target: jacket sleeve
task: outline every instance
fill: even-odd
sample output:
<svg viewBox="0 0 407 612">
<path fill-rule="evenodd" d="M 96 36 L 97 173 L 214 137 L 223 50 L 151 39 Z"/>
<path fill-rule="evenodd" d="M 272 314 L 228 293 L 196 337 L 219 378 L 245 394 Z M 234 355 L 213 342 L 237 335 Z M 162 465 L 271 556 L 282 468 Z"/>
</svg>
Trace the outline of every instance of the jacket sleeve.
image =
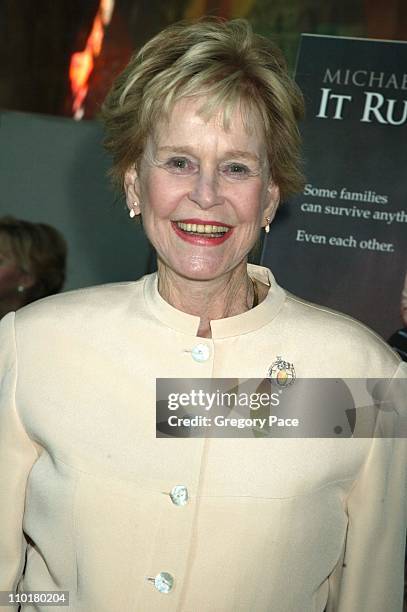
<svg viewBox="0 0 407 612">
<path fill-rule="evenodd" d="M 326 612 L 403 612 L 404 563 L 407 515 L 407 444 L 406 433 L 407 422 L 406 395 L 407 371 L 406 364 L 401 364 L 391 384 L 390 400 L 387 404 L 392 410 L 378 412 L 377 426 L 367 458 L 347 498 L 348 526 L 344 553 L 337 566 L 329 578 L 329 594 Z"/>
<path fill-rule="evenodd" d="M 10 313 L 0 322 L 0 590 L 15 590 L 21 576 L 24 566 L 26 545 L 22 525 L 24 510 L 26 485 L 29 473 L 33 464 L 37 458 L 37 453 L 34 445 L 29 438 L 23 427 L 16 411 L 15 392 L 17 373 L 17 365 L 14 326 L 15 313 Z"/>
</svg>

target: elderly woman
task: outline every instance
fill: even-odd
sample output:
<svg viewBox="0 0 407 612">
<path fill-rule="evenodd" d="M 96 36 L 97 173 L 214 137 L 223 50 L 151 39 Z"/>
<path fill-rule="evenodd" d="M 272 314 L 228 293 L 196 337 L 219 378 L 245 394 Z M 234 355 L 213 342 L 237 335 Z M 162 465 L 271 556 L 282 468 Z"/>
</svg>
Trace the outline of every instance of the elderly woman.
<svg viewBox="0 0 407 612">
<path fill-rule="evenodd" d="M 14 311 L 38 299 L 57 293 L 62 289 L 65 278 L 67 248 L 64 238 L 54 227 L 43 223 L 35 223 L 10 216 L 0 217 L 0 319 L 10 311 Z"/>
<path fill-rule="evenodd" d="M 280 199 L 301 188 L 296 120 L 302 113 L 301 95 L 287 74 L 281 54 L 269 41 L 252 33 L 246 21 L 205 21 L 168 27 L 141 49 L 115 84 L 103 108 L 107 146 L 113 156 L 113 176 L 125 190 L 130 217 L 141 217 L 147 235 L 158 254 L 158 272 L 137 281 L 84 289 L 48 299 L 5 317 L 1 327 L 2 388 L 1 423 L 0 590 L 69 591 L 71 610 L 93 612 L 174 610 L 188 612 L 324 612 L 397 612 L 401 611 L 405 520 L 405 445 L 397 439 L 157 439 L 155 425 L 155 378 L 266 378 L 280 362 L 296 377 L 402 377 L 398 357 L 374 333 L 347 317 L 302 301 L 279 287 L 268 269 L 246 263 L 262 227 L 267 231 Z"/>
</svg>

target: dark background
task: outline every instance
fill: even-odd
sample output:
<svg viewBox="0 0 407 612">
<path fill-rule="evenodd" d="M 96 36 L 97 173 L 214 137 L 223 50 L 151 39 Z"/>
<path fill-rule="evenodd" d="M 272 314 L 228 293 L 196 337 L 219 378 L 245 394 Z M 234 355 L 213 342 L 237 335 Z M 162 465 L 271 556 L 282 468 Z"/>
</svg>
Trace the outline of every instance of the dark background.
<svg viewBox="0 0 407 612">
<path fill-rule="evenodd" d="M 246 17 L 257 32 L 270 36 L 280 45 L 293 69 L 301 32 L 402 40 L 407 37 L 407 3 L 402 0 L 276 0 L 116 0 L 112 20 L 107 29 L 102 52 L 96 61 L 86 105 L 86 118 L 93 118 L 114 77 L 127 62 L 131 54 L 163 27 L 180 19 L 211 14 L 219 15 L 227 18 Z M 1 62 L 0 85 L 0 108 L 19 111 L 71 116 L 70 91 L 68 73 L 72 52 L 83 50 L 99 4 L 98 0 L 1 0 L 0 5 L 0 52 Z"/>
</svg>

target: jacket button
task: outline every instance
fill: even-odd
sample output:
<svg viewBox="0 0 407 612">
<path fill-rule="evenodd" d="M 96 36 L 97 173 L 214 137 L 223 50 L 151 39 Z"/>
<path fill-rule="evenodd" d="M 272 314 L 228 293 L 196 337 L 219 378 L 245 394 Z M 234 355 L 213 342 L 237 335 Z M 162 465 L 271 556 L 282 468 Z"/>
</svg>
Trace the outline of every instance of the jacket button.
<svg viewBox="0 0 407 612">
<path fill-rule="evenodd" d="M 174 583 L 174 579 L 172 575 L 166 572 L 161 572 L 154 577 L 156 578 L 148 578 L 148 580 L 154 582 L 154 585 L 157 590 L 162 593 L 168 593 L 172 590 Z"/>
<path fill-rule="evenodd" d="M 178 485 L 173 487 L 170 493 L 170 497 L 173 504 L 179 506 L 183 506 L 187 504 L 188 500 L 188 491 L 186 487 L 182 485 Z"/>
<path fill-rule="evenodd" d="M 194 360 L 198 362 L 202 362 L 208 360 L 210 354 L 210 350 L 208 346 L 204 344 L 197 344 L 192 350 L 192 356 Z"/>
</svg>

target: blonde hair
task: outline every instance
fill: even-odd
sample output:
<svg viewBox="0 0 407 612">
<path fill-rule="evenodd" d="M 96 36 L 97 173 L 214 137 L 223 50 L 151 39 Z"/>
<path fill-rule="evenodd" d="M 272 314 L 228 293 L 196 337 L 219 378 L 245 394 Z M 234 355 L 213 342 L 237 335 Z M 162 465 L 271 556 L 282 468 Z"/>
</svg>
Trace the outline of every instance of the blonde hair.
<svg viewBox="0 0 407 612">
<path fill-rule="evenodd" d="M 46 296 L 59 292 L 62 288 L 65 280 L 66 268 L 67 246 L 63 237 L 56 229 L 46 223 L 34 223 L 24 220 L 17 219 L 11 216 L 0 217 L 0 238 L 5 247 L 13 257 L 19 267 L 24 271 L 32 275 L 35 281 L 34 285 L 26 289 L 24 295 L 26 304 Z"/>
<path fill-rule="evenodd" d="M 193 96 L 205 96 L 205 102 L 200 112 L 207 118 L 222 109 L 225 129 L 227 129 L 232 111 L 239 104 L 246 127 L 250 128 L 248 113 L 255 112 L 260 118 L 265 138 L 271 175 L 279 187 L 283 198 L 301 190 L 304 183 L 300 153 L 300 138 L 297 123 L 303 114 L 302 94 L 287 72 L 286 64 L 281 52 L 271 41 L 253 32 L 249 23 L 244 20 L 223 21 L 217 18 L 206 18 L 194 23 L 177 23 L 166 28 L 143 46 L 116 80 L 102 107 L 101 118 L 105 127 L 105 147 L 113 157 L 112 179 L 119 187 L 123 186 L 125 172 L 140 159 L 148 137 L 161 120 L 168 117 L 175 103 L 181 98 Z"/>
</svg>

